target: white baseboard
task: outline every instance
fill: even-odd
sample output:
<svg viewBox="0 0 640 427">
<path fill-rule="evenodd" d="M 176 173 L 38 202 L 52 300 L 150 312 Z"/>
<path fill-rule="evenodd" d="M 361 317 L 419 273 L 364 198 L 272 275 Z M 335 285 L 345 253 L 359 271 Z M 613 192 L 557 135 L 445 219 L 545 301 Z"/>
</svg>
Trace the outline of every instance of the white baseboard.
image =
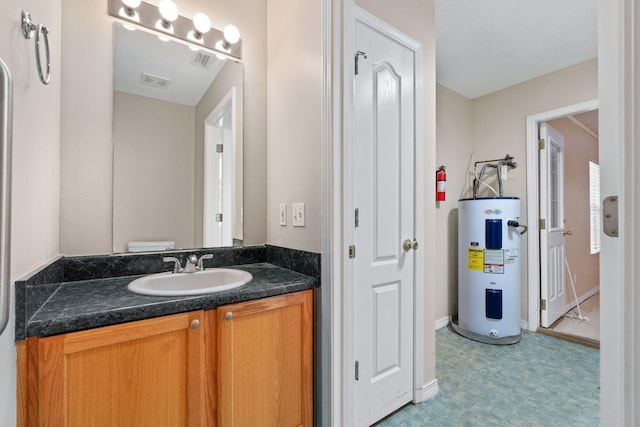
<svg viewBox="0 0 640 427">
<path fill-rule="evenodd" d="M 439 380 L 435 379 L 429 383 L 425 385 L 420 389 L 418 391 L 417 396 L 417 400 L 413 403 L 421 403 L 434 397 L 438 394 L 439 390 L 438 381 Z"/>
<path fill-rule="evenodd" d="M 435 325 L 435 330 L 438 330 L 444 327 L 448 326 L 449 322 L 449 316 L 447 316 L 436 320 Z"/>
<path fill-rule="evenodd" d="M 520 324 L 522 330 L 528 330 L 528 321 L 523 319 L 521 319 Z"/>
<path fill-rule="evenodd" d="M 599 286 L 593 288 L 578 298 L 578 300 L 579 304 L 581 304 L 588 299 L 599 292 Z M 575 299 L 571 301 L 571 302 L 565 305 L 565 312 L 569 312 L 571 310 L 576 307 Z M 570 284 L 568 284 L 568 288 L 567 291 L 570 291 Z M 572 293 L 569 295 L 573 295 Z"/>
</svg>

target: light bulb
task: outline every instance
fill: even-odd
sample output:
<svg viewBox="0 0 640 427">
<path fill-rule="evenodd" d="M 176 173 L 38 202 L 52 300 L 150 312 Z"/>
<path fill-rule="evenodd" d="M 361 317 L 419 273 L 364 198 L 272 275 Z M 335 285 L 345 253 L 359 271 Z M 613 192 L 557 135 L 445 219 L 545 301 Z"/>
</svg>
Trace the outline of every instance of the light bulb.
<svg viewBox="0 0 640 427">
<path fill-rule="evenodd" d="M 197 33 L 201 34 L 205 34 L 210 30 L 211 26 L 211 22 L 207 15 L 203 13 L 199 12 L 194 15 L 193 21 L 194 27 Z"/>
<path fill-rule="evenodd" d="M 240 34 L 238 29 L 235 26 L 231 25 L 227 25 L 224 29 L 224 37 L 226 44 L 230 44 L 228 45 L 234 44 L 238 42 L 240 38 Z"/>
<path fill-rule="evenodd" d="M 122 0 L 122 2 L 126 8 L 134 9 L 138 7 L 141 3 L 141 0 Z"/>
<path fill-rule="evenodd" d="M 162 0 L 159 4 L 159 10 L 163 21 L 168 23 L 172 22 L 176 20 L 178 16 L 178 9 L 176 5 L 173 1 L 169 0 Z"/>
<path fill-rule="evenodd" d="M 215 45 L 215 50 L 228 53 L 230 52 L 230 48 L 229 50 L 230 45 L 223 41 L 217 41 Z"/>
<path fill-rule="evenodd" d="M 157 30 L 168 33 L 172 34 L 174 33 L 174 29 L 172 24 L 166 22 L 161 19 L 156 22 L 155 27 Z"/>
<path fill-rule="evenodd" d="M 125 18 L 139 22 L 139 16 L 135 9 L 141 4 L 141 0 L 122 0 L 123 6 L 118 13 L 121 17 Z"/>
</svg>

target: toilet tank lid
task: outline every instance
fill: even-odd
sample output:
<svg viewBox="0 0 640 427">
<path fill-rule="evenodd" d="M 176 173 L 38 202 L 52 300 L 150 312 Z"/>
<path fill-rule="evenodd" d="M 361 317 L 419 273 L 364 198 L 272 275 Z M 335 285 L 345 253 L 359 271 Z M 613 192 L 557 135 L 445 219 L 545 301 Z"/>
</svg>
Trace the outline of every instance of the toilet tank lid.
<svg viewBox="0 0 640 427">
<path fill-rule="evenodd" d="M 158 247 L 156 246 L 174 247 L 175 245 L 175 241 L 131 241 L 127 243 L 129 247 Z"/>
</svg>

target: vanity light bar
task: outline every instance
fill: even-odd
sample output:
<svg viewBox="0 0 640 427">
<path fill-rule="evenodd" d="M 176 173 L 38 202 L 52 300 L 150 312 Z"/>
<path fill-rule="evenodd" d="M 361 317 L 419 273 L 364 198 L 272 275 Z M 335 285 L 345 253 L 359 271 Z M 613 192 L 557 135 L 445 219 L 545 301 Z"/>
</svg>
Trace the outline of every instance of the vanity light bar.
<svg viewBox="0 0 640 427">
<path fill-rule="evenodd" d="M 201 40 L 194 41 L 193 36 L 189 37 L 189 34 L 194 32 L 194 24 L 192 20 L 179 15 L 172 23 L 173 33 L 167 32 L 165 33 L 157 28 L 156 24 L 161 18 L 160 12 L 158 7 L 145 2 L 140 2 L 139 6 L 135 8 L 133 14 L 121 13 L 124 7 L 122 0 L 109 0 L 109 15 L 124 21 L 147 28 L 164 36 L 174 37 L 194 45 L 200 45 L 204 48 L 221 53 L 226 56 L 238 59 L 240 60 L 242 55 L 242 41 L 240 40 L 234 44 L 230 44 L 226 43 L 223 31 L 213 28 L 205 33 L 200 33 Z"/>
</svg>

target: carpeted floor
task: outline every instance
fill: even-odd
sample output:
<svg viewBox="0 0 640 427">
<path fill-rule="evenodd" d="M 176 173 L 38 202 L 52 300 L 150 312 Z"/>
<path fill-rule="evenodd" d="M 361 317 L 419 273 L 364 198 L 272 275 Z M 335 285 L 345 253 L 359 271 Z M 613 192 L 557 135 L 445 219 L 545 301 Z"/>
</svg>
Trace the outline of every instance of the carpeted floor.
<svg viewBox="0 0 640 427">
<path fill-rule="evenodd" d="M 435 426 L 439 427 L 458 426 L 480 427 L 485 426 L 535 426 L 546 427 L 599 426 L 599 350 L 540 334 L 524 332 L 520 343 L 509 346 L 495 346 L 475 342 L 457 335 L 448 328 L 443 328 L 436 332 L 436 375 L 440 389 L 437 396 L 419 405 L 409 405 L 382 421 L 378 426 Z"/>
</svg>

